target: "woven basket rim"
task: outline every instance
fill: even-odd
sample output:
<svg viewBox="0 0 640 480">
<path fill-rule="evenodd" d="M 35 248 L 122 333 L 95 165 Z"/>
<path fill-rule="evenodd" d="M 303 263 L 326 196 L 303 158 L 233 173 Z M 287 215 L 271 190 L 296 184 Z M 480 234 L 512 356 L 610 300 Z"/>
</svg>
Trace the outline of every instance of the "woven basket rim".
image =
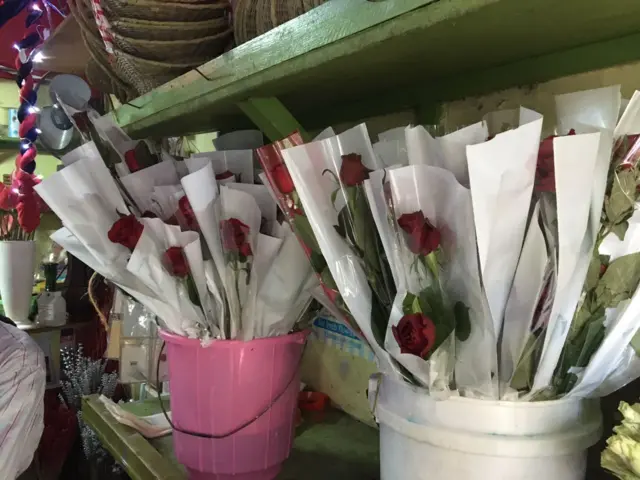
<svg viewBox="0 0 640 480">
<path fill-rule="evenodd" d="M 222 0 L 212 3 L 190 4 L 192 3 L 178 3 L 170 1 L 136 0 L 133 3 L 126 0 L 110 0 L 105 2 L 105 6 L 111 4 L 119 8 L 153 7 L 158 8 L 193 10 L 195 11 L 202 10 L 227 10 L 230 5 L 228 1 Z"/>
<path fill-rule="evenodd" d="M 214 17 L 214 18 L 197 21 L 162 21 L 139 19 L 128 17 L 119 17 L 111 22 L 112 26 L 120 23 L 138 27 L 160 28 L 183 29 L 202 28 L 217 24 L 228 24 L 228 20 L 223 17 Z"/>
<path fill-rule="evenodd" d="M 121 38 L 125 41 L 135 45 L 143 45 L 149 47 L 155 46 L 159 47 L 182 46 L 182 45 L 199 44 L 210 41 L 221 39 L 232 34 L 234 29 L 230 27 L 224 31 L 210 36 L 193 39 L 183 40 L 157 40 L 137 39 L 118 34 L 113 31 L 113 35 Z"/>
<path fill-rule="evenodd" d="M 125 52 L 119 49 L 116 49 L 116 56 L 121 55 L 129 59 L 134 62 L 138 62 L 140 64 L 145 64 L 151 67 L 157 68 L 174 69 L 176 70 L 181 69 L 191 69 L 198 66 L 202 65 L 203 61 L 195 61 L 190 63 L 180 64 L 168 62 L 163 62 L 154 60 L 150 60 L 139 57 Z"/>
</svg>

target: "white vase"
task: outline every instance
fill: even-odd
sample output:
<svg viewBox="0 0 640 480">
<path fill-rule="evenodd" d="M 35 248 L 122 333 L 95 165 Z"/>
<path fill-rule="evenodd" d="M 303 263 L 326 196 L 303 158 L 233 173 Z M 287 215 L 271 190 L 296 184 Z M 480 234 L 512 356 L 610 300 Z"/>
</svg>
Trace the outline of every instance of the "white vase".
<svg viewBox="0 0 640 480">
<path fill-rule="evenodd" d="M 17 324 L 30 325 L 28 317 L 30 310 L 34 278 L 36 246 L 34 241 L 0 241 L 0 294 L 2 301 L 5 315 Z"/>
</svg>

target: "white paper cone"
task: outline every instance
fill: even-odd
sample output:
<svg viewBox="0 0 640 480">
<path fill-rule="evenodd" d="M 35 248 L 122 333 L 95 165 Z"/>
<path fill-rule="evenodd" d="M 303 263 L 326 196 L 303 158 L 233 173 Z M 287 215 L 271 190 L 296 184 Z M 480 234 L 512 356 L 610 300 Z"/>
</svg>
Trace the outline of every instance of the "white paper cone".
<svg viewBox="0 0 640 480">
<path fill-rule="evenodd" d="M 180 181 L 174 163 L 172 162 L 161 162 L 125 176 L 121 177 L 122 184 L 136 204 L 140 212 L 150 211 L 154 212 L 154 207 L 152 201 L 152 195 L 156 186 L 179 185 Z"/>
<path fill-rule="evenodd" d="M 516 129 L 505 132 L 484 143 L 467 146 L 467 154 L 478 249 L 483 280 L 494 324 L 494 331 L 497 336 L 500 332 L 506 303 L 522 246 L 533 187 L 542 123 L 542 116 L 530 110 L 520 109 L 521 126 Z"/>
</svg>

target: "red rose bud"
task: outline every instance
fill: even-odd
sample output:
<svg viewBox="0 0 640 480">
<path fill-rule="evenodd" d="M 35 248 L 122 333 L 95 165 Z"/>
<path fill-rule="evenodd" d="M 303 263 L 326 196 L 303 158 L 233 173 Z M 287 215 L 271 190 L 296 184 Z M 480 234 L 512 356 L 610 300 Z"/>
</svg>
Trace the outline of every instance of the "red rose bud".
<svg viewBox="0 0 640 480">
<path fill-rule="evenodd" d="M 407 245 L 411 252 L 418 255 L 427 255 L 438 248 L 440 244 L 441 236 L 439 230 L 435 227 L 426 219 L 421 211 L 408 214 L 403 214 L 398 220 L 399 227 L 406 233 Z"/>
<path fill-rule="evenodd" d="M 163 264 L 169 273 L 173 276 L 183 278 L 189 274 L 189 267 L 185 256 L 181 247 L 174 246 L 166 250 L 163 256 Z"/>
<path fill-rule="evenodd" d="M 419 357 L 425 359 L 434 347 L 436 339 L 436 329 L 435 325 L 431 319 L 422 313 L 404 315 L 397 325 L 392 327 L 392 332 L 399 346 L 402 354 L 411 354 Z"/>
<path fill-rule="evenodd" d="M 225 180 L 234 177 L 234 176 L 233 172 L 227 170 L 215 176 L 216 180 Z"/>
<path fill-rule="evenodd" d="M 540 192 L 555 192 L 555 179 L 554 158 L 553 141 L 556 136 L 549 136 L 542 141 L 539 148 L 536 168 L 535 181 L 535 191 Z M 575 135 L 575 130 L 571 129 L 568 135 Z"/>
<path fill-rule="evenodd" d="M 291 193 L 295 190 L 295 186 L 286 166 L 284 164 L 280 164 L 273 169 L 271 173 L 275 186 L 280 193 L 284 195 L 287 195 Z"/>
<path fill-rule="evenodd" d="M 194 231 L 200 229 L 192 207 L 189 201 L 187 196 L 182 196 L 178 203 L 178 210 L 183 218 L 185 223 L 185 227 L 189 230 Z"/>
<path fill-rule="evenodd" d="M 340 181 L 347 186 L 353 186 L 361 184 L 364 180 L 369 178 L 369 171 L 362 163 L 362 156 L 353 153 L 342 156 L 342 164 L 340 170 Z"/>
<path fill-rule="evenodd" d="M 134 250 L 139 239 L 142 234 L 144 227 L 133 214 L 122 217 L 114 223 L 108 233 L 108 237 L 111 242 L 120 244 L 128 248 L 132 251 Z"/>
<path fill-rule="evenodd" d="M 136 155 L 135 149 L 132 149 L 126 152 L 125 152 L 124 156 L 125 162 L 130 171 L 133 172 L 140 170 L 140 168 Z"/>
<path fill-rule="evenodd" d="M 241 248 L 248 243 L 249 227 L 237 218 L 232 218 L 227 220 L 223 220 L 221 223 L 221 229 L 222 245 L 225 250 L 230 251 L 235 251 L 240 252 Z"/>
<path fill-rule="evenodd" d="M 239 253 L 243 256 L 245 257 L 252 256 L 252 252 L 251 247 L 249 243 L 244 243 L 246 244 L 241 245 L 239 249 Z"/>
<path fill-rule="evenodd" d="M 40 209 L 38 204 L 38 200 L 35 195 L 25 195 L 20 198 L 19 202 L 16 208 L 18 215 L 18 222 L 25 233 L 31 233 L 40 225 Z"/>
</svg>

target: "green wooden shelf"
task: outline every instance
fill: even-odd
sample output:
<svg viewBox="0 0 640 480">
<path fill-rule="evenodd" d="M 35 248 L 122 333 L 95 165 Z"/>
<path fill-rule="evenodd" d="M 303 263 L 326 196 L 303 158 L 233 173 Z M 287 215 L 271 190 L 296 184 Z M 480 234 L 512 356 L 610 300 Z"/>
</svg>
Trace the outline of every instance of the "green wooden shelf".
<svg viewBox="0 0 640 480">
<path fill-rule="evenodd" d="M 136 99 L 115 112 L 117 120 L 132 136 L 187 134 L 213 130 L 226 131 L 248 125 L 248 120 L 238 104 L 254 97 L 277 97 L 305 128 L 310 129 L 407 108 L 422 110 L 446 101 L 518 85 L 530 84 L 562 76 L 634 61 L 640 58 L 640 0 L 331 0 L 320 7 L 279 27 Z"/>
</svg>

